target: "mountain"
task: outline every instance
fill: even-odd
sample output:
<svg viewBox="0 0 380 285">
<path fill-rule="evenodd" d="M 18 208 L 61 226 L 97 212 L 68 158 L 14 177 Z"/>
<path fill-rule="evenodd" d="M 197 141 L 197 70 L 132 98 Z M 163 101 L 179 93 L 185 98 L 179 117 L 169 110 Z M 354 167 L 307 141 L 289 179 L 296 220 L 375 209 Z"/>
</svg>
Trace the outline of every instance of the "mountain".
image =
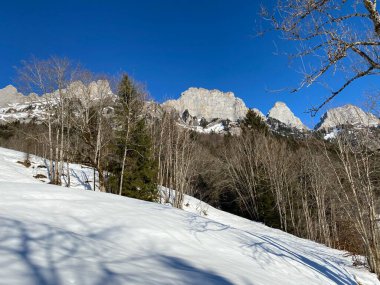
<svg viewBox="0 0 380 285">
<path fill-rule="evenodd" d="M 239 133 L 236 128 L 237 122 L 243 119 L 249 110 L 241 99 L 236 97 L 232 92 L 224 92 L 217 90 L 209 90 L 201 88 L 190 88 L 182 93 L 181 97 L 177 100 L 171 100 L 167 101 L 162 104 L 163 108 L 176 110 L 182 118 L 182 122 L 191 127 L 196 131 L 208 133 L 210 129 L 214 132 L 224 133 L 233 128 L 235 134 Z M 270 125 L 271 129 L 279 131 L 279 124 L 281 127 L 299 132 L 307 131 L 308 129 L 293 113 L 283 102 L 277 102 L 269 112 L 268 116 L 264 116 L 261 111 L 255 108 L 251 110 Z M 215 123 L 224 124 L 227 128 L 221 128 L 212 129 Z M 231 122 L 235 122 L 234 126 L 228 128 Z"/>
<path fill-rule="evenodd" d="M 43 94 L 40 96 L 34 93 L 25 96 L 21 93 L 12 85 L 9 85 L 0 90 L 0 124 L 6 124 L 12 122 L 18 121 L 22 123 L 28 123 L 32 121 L 36 123 L 40 123 L 46 118 L 47 104 L 52 105 L 57 104 L 59 96 L 59 92 L 55 91 L 51 93 Z M 61 90 L 70 96 L 80 100 L 85 105 L 90 105 L 94 102 L 102 97 L 108 96 L 113 98 L 114 95 L 111 90 L 108 81 L 103 80 L 99 80 L 90 83 L 89 86 L 85 86 L 82 82 L 77 81 L 70 84 L 66 89 Z"/>
<path fill-rule="evenodd" d="M 355 127 L 359 127 L 366 126 L 375 127 L 380 124 L 380 120 L 373 114 L 364 112 L 361 108 L 350 104 L 348 104 L 341 107 L 336 108 L 328 110 L 322 117 L 319 123 L 315 127 L 316 130 L 324 130 L 326 131 L 333 128 L 344 125 L 350 125 Z"/>
<path fill-rule="evenodd" d="M 189 88 L 176 100 L 169 100 L 161 104 L 147 102 L 146 110 L 149 116 L 160 118 L 165 110 L 173 110 L 178 113 L 178 120 L 179 124 L 201 133 L 240 134 L 241 130 L 239 124 L 249 110 L 241 98 L 235 97 L 234 93 L 215 90 L 209 90 L 202 88 Z M 18 121 L 25 123 L 33 121 L 38 123 L 43 120 L 46 113 L 46 98 L 52 98 L 56 101 L 59 96 L 57 91 L 50 94 L 39 96 L 33 93 L 28 96 L 24 96 L 11 84 L 0 90 L 0 124 Z M 341 125 L 350 125 L 356 128 L 364 126 L 380 126 L 380 121 L 375 115 L 365 112 L 357 106 L 347 105 L 329 110 L 323 115 L 319 123 L 313 129 L 327 131 Z M 257 108 L 250 109 L 266 122 L 271 130 L 282 135 L 294 135 L 302 137 L 310 131 L 285 103 L 277 101 L 266 117 Z M 91 104 L 103 96 L 115 96 L 112 92 L 108 82 L 100 80 L 92 83 L 87 87 L 81 82 L 73 82 L 68 88 L 68 92 L 74 95 L 85 104 Z M 87 90 L 87 94 L 83 94 L 83 90 Z"/>
<path fill-rule="evenodd" d="M 86 180 L 93 180 L 92 169 L 72 164 L 70 172 L 74 189 L 46 184 L 35 177 L 48 174 L 42 158 L 30 156 L 31 164 L 29 168 L 17 162 L 26 158 L 24 153 L 0 148 L 0 257 L 1 268 L 0 273 L 0 284 L 62 284 L 176 284 L 183 285 L 198 284 L 211 285 L 254 284 L 258 285 L 291 284 L 345 284 L 380 285 L 376 277 L 365 268 L 352 266 L 352 259 L 347 253 L 313 242 L 219 210 L 190 196 L 185 196 L 183 210 L 175 209 L 168 204 L 151 203 L 107 193 L 91 191 Z M 170 191 L 172 200 L 175 191 L 160 187 L 163 197 Z"/>
<path fill-rule="evenodd" d="M 2 106 L 9 103 L 21 103 L 24 96 L 20 93 L 17 90 L 14 86 L 10 85 L 9 85 L 1 89 L 0 90 L 0 106 Z"/>
<path fill-rule="evenodd" d="M 244 118 L 248 110 L 248 109 L 242 100 L 234 96 L 233 92 L 224 92 L 217 90 L 209 90 L 202 88 L 190 88 L 182 93 L 180 98 L 177 100 L 168 100 L 161 105 L 165 108 L 172 108 L 179 112 L 181 116 L 186 110 L 192 117 L 203 118 L 208 121 L 215 119 L 227 119 L 231 121 L 236 121 Z"/>
<path fill-rule="evenodd" d="M 28 96 L 24 96 L 22 93 L 18 92 L 17 88 L 11 85 L 8 85 L 0 90 L 0 106 L 4 106 L 8 104 L 21 103 L 27 102 L 31 100 L 35 100 L 37 98 L 36 94 L 32 93 Z"/>
<path fill-rule="evenodd" d="M 295 116 L 293 112 L 291 111 L 285 103 L 281 102 L 276 102 L 274 106 L 269 112 L 267 116 L 270 119 L 274 119 L 280 122 L 289 127 L 298 129 L 299 130 L 303 131 L 308 129 L 302 122 L 299 118 Z"/>
<path fill-rule="evenodd" d="M 43 119 L 45 106 L 39 97 L 34 93 L 32 93 L 27 96 L 25 96 L 21 93 L 12 85 L 9 85 L 4 88 L 0 90 L 0 124 L 4 124 L 17 121 L 24 123 L 28 123 L 33 120 L 38 121 Z"/>
</svg>

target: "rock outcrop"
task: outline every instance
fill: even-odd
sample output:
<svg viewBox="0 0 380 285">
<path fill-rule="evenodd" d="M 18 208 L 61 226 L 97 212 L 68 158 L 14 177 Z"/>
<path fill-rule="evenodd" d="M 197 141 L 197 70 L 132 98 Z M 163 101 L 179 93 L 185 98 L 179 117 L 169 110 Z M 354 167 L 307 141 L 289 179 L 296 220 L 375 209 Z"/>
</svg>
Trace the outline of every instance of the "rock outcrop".
<svg viewBox="0 0 380 285">
<path fill-rule="evenodd" d="M 0 106 L 6 106 L 7 104 L 18 103 L 22 103 L 28 100 L 28 96 L 24 96 L 23 94 L 18 92 L 18 91 L 14 86 L 10 85 L 9 85 L 4 88 L 0 89 Z"/>
<path fill-rule="evenodd" d="M 187 110 L 188 114 L 192 116 L 192 117 L 203 118 L 208 121 L 210 121 L 216 118 L 221 119 L 227 119 L 232 121 L 236 121 L 244 118 L 248 110 L 248 109 L 242 100 L 234 96 L 233 92 L 224 92 L 217 90 L 209 90 L 201 88 L 190 88 L 182 93 L 180 98 L 177 100 L 168 100 L 161 105 L 165 108 L 173 108 L 182 115 Z"/>
<path fill-rule="evenodd" d="M 52 104 L 58 103 L 59 97 L 59 92 L 55 91 L 51 93 L 44 94 L 40 96 L 34 93 L 25 96 L 21 93 L 12 85 L 9 85 L 0 90 L 0 125 L 12 122 L 18 121 L 22 123 L 28 123 L 32 121 L 39 123 L 45 119 L 47 103 Z M 66 89 L 62 89 L 63 92 L 67 92 L 71 98 L 73 96 L 82 101 L 82 104 L 90 106 L 98 100 L 102 98 L 106 98 L 110 101 L 116 99 L 114 94 L 113 94 L 108 81 L 102 80 L 91 82 L 87 87 L 81 82 L 77 81 L 70 84 Z M 113 107 L 106 107 L 103 114 L 108 116 L 113 113 Z"/>
<path fill-rule="evenodd" d="M 280 122 L 289 127 L 298 129 L 299 130 L 308 130 L 308 129 L 302 122 L 299 118 L 295 116 L 293 112 L 289 109 L 285 103 L 281 102 L 276 102 L 273 108 L 269 111 L 268 115 L 268 119 L 274 119 Z"/>
<path fill-rule="evenodd" d="M 328 130 L 342 125 L 361 126 L 377 126 L 380 124 L 380 120 L 374 115 L 370 113 L 367 113 L 360 108 L 356 106 L 348 104 L 344 106 L 328 110 L 322 117 L 320 122 L 316 125 L 315 130 Z"/>
</svg>

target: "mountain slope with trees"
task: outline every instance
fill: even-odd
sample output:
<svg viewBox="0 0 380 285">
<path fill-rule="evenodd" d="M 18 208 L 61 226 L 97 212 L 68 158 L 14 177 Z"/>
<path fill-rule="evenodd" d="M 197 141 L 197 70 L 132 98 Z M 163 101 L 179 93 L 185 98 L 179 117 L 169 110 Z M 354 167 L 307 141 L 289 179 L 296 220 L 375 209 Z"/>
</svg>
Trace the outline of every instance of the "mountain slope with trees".
<svg viewBox="0 0 380 285">
<path fill-rule="evenodd" d="M 85 189 L 70 189 L 59 186 L 45 184 L 32 177 L 34 170 L 49 172 L 37 166 L 45 160 L 29 155 L 30 167 L 16 162 L 27 158 L 25 153 L 0 148 L 0 209 L 0 261 L 3 265 L 0 275 L 1 281 L 8 284 L 197 284 L 351 284 L 376 285 L 380 284 L 376 277 L 365 269 L 352 266 L 350 257 L 345 253 L 305 239 L 301 239 L 281 231 L 218 210 L 190 196 L 183 196 L 183 211 L 172 207 Z M 91 170 L 72 163 L 74 177 L 85 170 L 90 176 Z M 160 188 L 163 194 L 171 194 L 168 201 L 174 204 L 175 192 Z"/>
</svg>

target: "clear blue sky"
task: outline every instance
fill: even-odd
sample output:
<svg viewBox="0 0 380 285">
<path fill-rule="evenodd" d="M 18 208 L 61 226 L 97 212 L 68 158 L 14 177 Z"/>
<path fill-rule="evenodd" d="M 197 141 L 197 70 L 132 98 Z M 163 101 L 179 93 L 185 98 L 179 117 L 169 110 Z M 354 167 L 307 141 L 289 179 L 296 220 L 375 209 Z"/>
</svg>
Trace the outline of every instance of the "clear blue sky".
<svg viewBox="0 0 380 285">
<path fill-rule="evenodd" d="M 65 56 L 81 62 L 84 66 L 95 72 L 112 74 L 126 71 L 139 81 L 145 83 L 152 97 L 158 101 L 162 101 L 167 98 L 176 98 L 189 87 L 201 87 L 226 91 L 232 91 L 246 102 L 247 106 L 259 108 L 266 114 L 276 101 L 284 101 L 307 125 L 312 126 L 319 120 L 320 112 L 315 119 L 304 112 L 311 107 L 318 104 L 329 94 L 327 90 L 318 86 L 311 87 L 295 94 L 291 94 L 285 90 L 281 92 L 268 92 L 272 90 L 295 87 L 301 79 L 301 75 L 297 72 L 297 62 L 290 66 L 286 56 L 276 55 L 276 51 L 288 51 L 293 49 L 291 43 L 281 41 L 276 34 L 268 34 L 264 37 L 255 37 L 255 32 L 259 18 L 258 14 L 260 1 L 254 0 L 156 0 L 122 1 L 110 0 L 44 1 L 40 0 L 28 1 L 13 0 L 2 2 L 0 12 L 0 87 L 12 83 L 15 78 L 14 67 L 19 65 L 20 61 L 34 55 L 42 59 L 51 55 Z M 364 92 L 378 87 L 378 77 L 361 80 L 341 94 L 329 107 L 333 107 L 347 103 L 362 104 Z M 329 82 L 333 85 L 342 78 L 333 78 Z M 263 4 L 270 5 L 274 0 L 262 0 Z"/>
</svg>

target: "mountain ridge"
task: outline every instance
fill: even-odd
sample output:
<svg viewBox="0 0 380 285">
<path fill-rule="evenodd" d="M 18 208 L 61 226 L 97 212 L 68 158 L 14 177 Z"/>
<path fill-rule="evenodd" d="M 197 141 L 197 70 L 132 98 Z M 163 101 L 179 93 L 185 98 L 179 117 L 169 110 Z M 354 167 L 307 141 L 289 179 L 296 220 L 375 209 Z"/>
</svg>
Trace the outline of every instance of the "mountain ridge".
<svg viewBox="0 0 380 285">
<path fill-rule="evenodd" d="M 317 131 L 328 131 L 342 125 L 352 125 L 356 127 L 365 126 L 376 127 L 380 125 L 380 120 L 374 115 L 361 109 L 357 106 L 349 104 L 327 110 L 321 117 L 319 122 L 313 128 L 309 129 L 291 110 L 285 103 L 279 101 L 275 103 L 266 116 L 261 111 L 256 108 L 251 108 L 247 107 L 242 99 L 238 97 L 232 92 L 225 92 L 215 89 L 210 90 L 203 88 L 190 87 L 182 93 L 179 98 L 166 101 L 158 105 L 164 110 L 174 110 L 178 113 L 184 124 L 194 127 L 198 130 L 201 130 L 200 125 L 208 125 L 211 121 L 215 127 L 215 122 L 223 123 L 228 122 L 238 122 L 244 119 L 246 113 L 250 110 L 254 112 L 261 118 L 270 125 L 273 121 L 286 127 L 300 132 Z M 12 85 L 8 85 L 0 90 L 0 123 L 5 123 L 19 120 L 22 122 L 29 122 L 33 119 L 39 119 L 43 111 L 43 104 L 42 100 L 45 94 L 38 96 L 35 92 L 25 96 Z M 100 81 L 95 81 L 90 84 L 90 89 L 93 97 L 97 97 L 95 93 L 99 92 Z M 69 86 L 77 89 L 81 83 L 75 82 Z M 216 128 L 219 132 L 223 132 L 223 127 Z M 104 85 L 108 89 L 106 93 L 112 93 L 108 86 Z M 56 95 L 54 91 L 51 95 Z"/>
</svg>

